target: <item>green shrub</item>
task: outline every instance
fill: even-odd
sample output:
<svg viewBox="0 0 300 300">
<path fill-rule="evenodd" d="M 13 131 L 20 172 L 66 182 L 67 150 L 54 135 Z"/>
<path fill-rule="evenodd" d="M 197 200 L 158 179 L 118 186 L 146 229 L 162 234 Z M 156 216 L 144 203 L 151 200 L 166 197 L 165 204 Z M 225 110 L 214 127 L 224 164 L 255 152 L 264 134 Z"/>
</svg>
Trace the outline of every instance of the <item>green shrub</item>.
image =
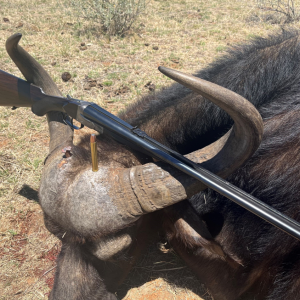
<svg viewBox="0 0 300 300">
<path fill-rule="evenodd" d="M 128 31 L 141 13 L 145 10 L 146 0 L 71 0 L 67 2 L 69 7 L 76 13 L 78 17 L 82 17 L 92 21 L 97 22 L 108 35 L 121 35 Z"/>
</svg>

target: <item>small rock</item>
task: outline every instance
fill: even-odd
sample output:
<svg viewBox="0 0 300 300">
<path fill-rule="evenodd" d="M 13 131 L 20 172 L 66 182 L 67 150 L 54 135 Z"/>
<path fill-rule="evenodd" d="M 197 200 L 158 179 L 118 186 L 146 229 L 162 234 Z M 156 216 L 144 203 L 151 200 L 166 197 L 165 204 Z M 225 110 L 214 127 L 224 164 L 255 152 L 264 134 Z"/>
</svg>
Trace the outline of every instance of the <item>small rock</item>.
<svg viewBox="0 0 300 300">
<path fill-rule="evenodd" d="M 23 27 L 24 24 L 21 22 L 20 22 L 16 25 L 16 29 L 17 28 Z"/>
<path fill-rule="evenodd" d="M 115 95 L 118 95 L 123 94 L 129 92 L 130 92 L 130 88 L 127 86 L 121 86 L 120 88 L 115 91 Z"/>
<path fill-rule="evenodd" d="M 179 60 L 177 59 L 171 59 L 172 62 L 178 64 L 179 64 Z"/>
<path fill-rule="evenodd" d="M 91 88 L 92 87 L 96 87 L 97 85 L 97 81 L 95 80 L 90 79 L 88 82 Z"/>
<path fill-rule="evenodd" d="M 146 46 L 147 46 L 151 45 L 148 43 L 143 44 Z"/>
<path fill-rule="evenodd" d="M 155 46 L 151 49 L 156 50 L 160 49 L 156 46 Z"/>
<path fill-rule="evenodd" d="M 71 78 L 71 74 L 68 72 L 64 72 L 61 77 L 64 82 L 66 82 L 70 80 Z"/>
<path fill-rule="evenodd" d="M 91 90 L 91 87 L 89 83 L 86 83 L 84 86 L 84 90 Z"/>
<path fill-rule="evenodd" d="M 153 84 L 151 84 L 148 88 L 150 92 L 151 90 L 151 92 L 155 90 L 156 86 Z"/>
<path fill-rule="evenodd" d="M 56 65 L 56 62 L 52 62 L 51 65 L 54 66 Z"/>
<path fill-rule="evenodd" d="M 23 293 L 23 290 L 21 290 L 17 292 L 13 295 L 19 295 Z"/>
<path fill-rule="evenodd" d="M 80 46 L 80 50 L 84 51 L 85 50 L 87 49 L 87 46 Z"/>
<path fill-rule="evenodd" d="M 148 88 L 150 90 L 148 91 L 152 91 L 151 92 L 155 90 L 155 84 L 153 84 L 150 80 L 144 87 Z"/>
<path fill-rule="evenodd" d="M 5 17 L 3 19 L 4 22 L 9 22 L 9 19 Z"/>
<path fill-rule="evenodd" d="M 86 82 L 84 86 L 84 90 L 89 90 L 93 87 L 99 86 L 97 84 L 97 80 L 91 79 L 87 76 L 86 75 L 84 81 Z"/>
</svg>

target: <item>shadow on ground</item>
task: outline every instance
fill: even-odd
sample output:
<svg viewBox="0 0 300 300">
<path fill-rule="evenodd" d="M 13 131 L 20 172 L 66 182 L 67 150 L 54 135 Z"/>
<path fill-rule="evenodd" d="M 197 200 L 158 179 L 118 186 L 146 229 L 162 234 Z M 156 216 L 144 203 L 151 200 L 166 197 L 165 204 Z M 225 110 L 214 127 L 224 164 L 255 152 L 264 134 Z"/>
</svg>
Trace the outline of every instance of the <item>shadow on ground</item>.
<svg viewBox="0 0 300 300">
<path fill-rule="evenodd" d="M 166 284 L 162 283 L 160 287 L 175 297 L 170 298 L 168 297 L 161 298 L 164 294 L 160 292 L 157 300 L 173 299 L 198 299 L 209 300 L 213 299 L 209 295 L 204 285 L 200 283 L 196 277 L 192 272 L 185 264 L 172 250 L 167 253 L 160 251 L 158 245 L 151 245 L 131 271 L 126 280 L 117 291 L 117 295 L 119 299 L 123 299 L 125 297 L 126 300 L 132 299 L 156 299 L 149 297 L 153 293 L 150 293 L 146 298 L 145 295 L 141 298 L 141 286 L 148 282 L 153 281 L 159 278 L 164 279 L 158 282 L 167 282 Z M 138 288 L 139 295 L 136 296 L 131 293 L 127 294 L 128 291 L 134 288 Z M 185 294 L 185 290 L 189 290 L 184 298 L 181 297 Z M 192 293 L 197 294 L 189 297 L 189 292 L 192 295 Z M 177 298 L 176 295 L 180 296 Z"/>
<path fill-rule="evenodd" d="M 38 193 L 39 192 L 35 190 L 28 185 L 24 184 L 20 190 L 19 190 L 18 194 L 28 199 L 28 200 L 32 200 L 38 203 L 39 203 Z"/>
</svg>

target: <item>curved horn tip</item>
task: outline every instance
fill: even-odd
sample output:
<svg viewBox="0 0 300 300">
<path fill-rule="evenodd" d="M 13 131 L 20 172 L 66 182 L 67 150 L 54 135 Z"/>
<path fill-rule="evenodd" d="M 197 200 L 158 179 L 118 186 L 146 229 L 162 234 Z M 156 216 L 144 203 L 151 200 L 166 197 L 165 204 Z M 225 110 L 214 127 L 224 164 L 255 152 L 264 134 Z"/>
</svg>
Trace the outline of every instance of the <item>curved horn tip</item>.
<svg viewBox="0 0 300 300">
<path fill-rule="evenodd" d="M 176 70 L 162 66 L 159 66 L 158 69 L 160 72 L 169 77 L 170 73 L 171 75 L 173 71 L 174 73 L 175 71 Z"/>
<path fill-rule="evenodd" d="M 165 70 L 165 67 L 161 66 L 159 66 L 158 69 L 161 73 L 164 68 Z"/>
<path fill-rule="evenodd" d="M 20 33 L 16 33 L 12 35 L 6 40 L 6 49 L 13 47 L 16 47 L 17 46 L 19 42 L 22 37 L 22 34 Z"/>
<path fill-rule="evenodd" d="M 189 88 L 192 89 L 192 83 L 196 80 L 200 81 L 200 78 L 198 78 L 192 75 L 187 74 L 177 70 L 161 66 L 160 67 L 159 65 L 158 70 L 166 76 Z"/>
</svg>

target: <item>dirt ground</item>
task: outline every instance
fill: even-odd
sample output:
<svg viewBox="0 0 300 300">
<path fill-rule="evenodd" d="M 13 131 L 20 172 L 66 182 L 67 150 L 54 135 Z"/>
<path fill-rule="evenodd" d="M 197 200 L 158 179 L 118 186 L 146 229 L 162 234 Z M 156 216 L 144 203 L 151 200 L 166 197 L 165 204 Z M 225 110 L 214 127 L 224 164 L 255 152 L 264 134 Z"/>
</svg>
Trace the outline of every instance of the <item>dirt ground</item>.
<svg viewBox="0 0 300 300">
<path fill-rule="evenodd" d="M 171 80 L 161 75 L 156 69 L 160 64 L 189 73 L 195 72 L 225 53 L 227 47 L 231 47 L 259 35 L 264 36 L 277 31 L 282 27 L 299 27 L 299 20 L 286 25 L 284 14 L 271 12 L 268 6 L 259 9 L 255 0 L 213 0 L 209 1 L 199 0 L 150 0 L 147 5 L 147 9 L 129 33 L 122 37 L 107 37 L 95 25 L 84 20 L 75 18 L 63 0 L 0 0 L 0 69 L 20 77 L 22 76 L 5 51 L 5 41 L 12 34 L 20 31 L 23 35 L 21 45 L 42 64 L 49 73 L 64 95 L 70 94 L 72 97 L 94 102 L 115 113 L 126 108 L 127 105 L 143 95 L 154 92 L 164 86 L 171 84 Z M 43 215 L 38 202 L 38 188 L 44 160 L 48 153 L 49 137 L 45 118 L 34 116 L 29 109 L 21 108 L 16 110 L 6 107 L 0 107 L 0 300 L 23 299 L 47 299 L 52 286 L 56 265 L 56 258 L 60 249 L 60 242 L 45 229 L 43 222 Z M 165 254 L 159 250 L 157 245 L 152 245 L 131 272 L 127 279 L 117 292 L 118 298 L 127 300 L 152 299 L 206 299 L 210 299 L 208 292 L 172 250 Z M 72 75 L 70 81 L 64 82 L 61 77 L 64 72 L 68 72 Z M 75 132 L 75 140 L 78 141 L 82 132 Z"/>
</svg>

